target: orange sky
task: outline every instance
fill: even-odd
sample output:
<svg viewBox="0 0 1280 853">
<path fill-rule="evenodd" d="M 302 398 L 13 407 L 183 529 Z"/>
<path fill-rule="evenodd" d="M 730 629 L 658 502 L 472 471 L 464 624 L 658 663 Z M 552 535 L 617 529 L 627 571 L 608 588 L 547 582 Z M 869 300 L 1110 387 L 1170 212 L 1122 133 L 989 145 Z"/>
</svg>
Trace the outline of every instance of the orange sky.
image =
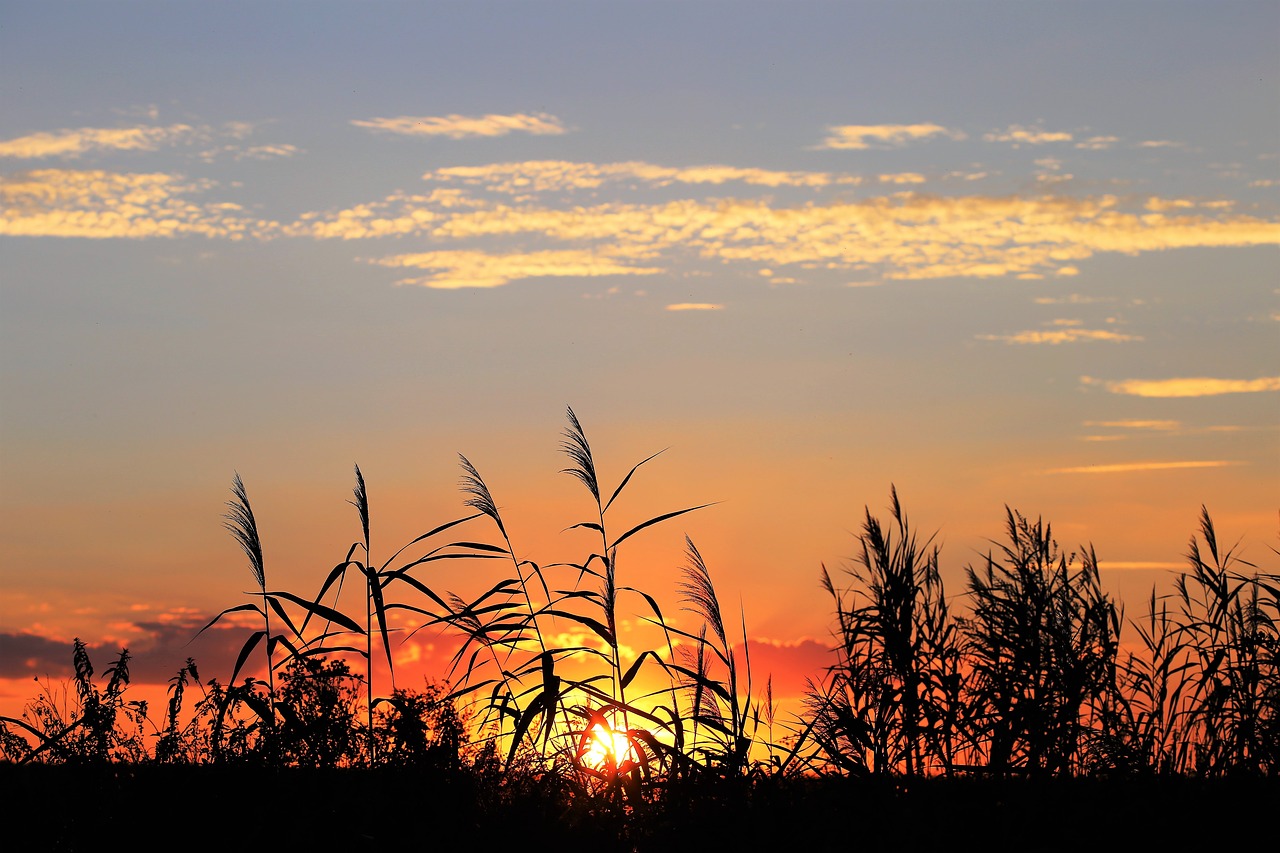
<svg viewBox="0 0 1280 853">
<path fill-rule="evenodd" d="M 242 475 L 262 530 L 269 586 L 309 595 L 360 533 L 350 498 L 355 463 L 369 482 L 375 557 L 464 512 L 457 453 L 480 468 L 504 513 L 518 556 L 547 564 L 585 558 L 577 523 L 592 509 L 559 449 L 567 405 L 579 414 L 610 488 L 654 451 L 610 515 L 618 531 L 665 511 L 710 503 L 626 542 L 618 580 L 653 593 L 680 627 L 697 630 L 677 597 L 686 534 L 705 556 L 727 613 L 744 613 L 758 688 L 772 673 L 777 696 L 795 696 L 822 668 L 833 617 L 818 574 L 849 565 L 865 506 L 884 518 L 893 486 L 922 538 L 936 533 L 950 594 L 1003 529 L 1006 506 L 1050 522 L 1063 548 L 1096 547 L 1105 583 L 1134 615 L 1181 564 L 1203 504 L 1240 555 L 1274 571 L 1280 542 L 1279 125 L 1275 3 L 985 3 L 694 3 L 381 5 L 372 15 L 364 4 L 56 4 L 10 8 L 0 35 L 0 443 L 0 714 L 17 714 L 42 682 L 68 678 L 73 637 L 87 641 L 100 672 L 128 645 L 139 695 L 157 696 L 188 655 L 222 681 L 249 627 L 221 625 L 194 641 L 195 631 L 253 587 L 243 556 L 221 524 L 235 473 Z M 432 587 L 473 596 L 492 582 L 494 566 L 452 566 L 431 573 Z M 419 636 L 400 649 L 404 679 L 439 676 L 442 649 Z"/>
</svg>

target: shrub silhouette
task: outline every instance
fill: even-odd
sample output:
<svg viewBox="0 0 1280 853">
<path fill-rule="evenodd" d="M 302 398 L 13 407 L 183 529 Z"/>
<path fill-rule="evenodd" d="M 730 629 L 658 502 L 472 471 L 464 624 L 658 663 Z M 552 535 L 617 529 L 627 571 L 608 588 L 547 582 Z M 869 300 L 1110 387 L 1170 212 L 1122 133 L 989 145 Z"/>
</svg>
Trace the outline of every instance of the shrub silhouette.
<svg viewBox="0 0 1280 853">
<path fill-rule="evenodd" d="M 739 636 L 721 608 L 707 561 L 688 535 L 677 594 L 696 626 L 677 629 L 655 595 L 627 583 L 625 545 L 645 531 L 711 505 L 706 503 L 616 521 L 628 484 L 657 453 L 630 467 L 611 490 L 602 488 L 598 460 L 571 408 L 561 447 L 570 460 L 565 469 L 590 495 L 586 517 L 568 527 L 590 535 L 586 554 L 559 563 L 519 559 L 505 521 L 478 468 L 462 456 L 461 490 L 468 513 L 436 526 L 378 562 L 370 557 L 368 491 L 358 466 L 353 498 L 362 533 L 309 597 L 268 587 L 261 539 L 243 482 L 235 476 L 227 526 L 248 557 L 257 587 L 252 601 L 223 610 L 202 631 L 235 612 L 254 612 L 264 621 L 243 644 L 227 681 L 202 681 L 192 659 L 170 680 L 168 704 L 156 723 L 144 703 L 127 701 L 129 652 L 125 649 L 97 681 L 84 643 L 73 643 L 73 683 L 60 695 L 49 686 L 16 717 L 0 717 L 0 762 L 31 765 L 214 765 L 322 770 L 380 768 L 469 775 L 495 803 L 516 791 L 574 805 L 584 819 L 613 821 L 679 800 L 691 783 L 759 785 L 792 778 L 835 776 L 886 779 L 974 776 L 1061 778 L 1275 778 L 1280 767 L 1280 580 L 1222 547 L 1206 508 L 1171 597 L 1151 596 L 1143 615 L 1130 623 L 1102 588 L 1094 549 L 1063 551 L 1046 523 L 1006 507 L 1005 532 L 979 564 L 966 566 L 961 597 L 948 599 L 933 537 L 919 540 L 891 486 L 887 522 L 865 510 L 854 565 L 838 578 L 822 566 L 821 583 L 834 605 L 833 663 L 812 679 L 801 715 L 776 726 L 770 681 L 756 696 L 744 617 Z M 459 637 L 460 647 L 443 679 L 415 692 L 396 684 L 392 644 L 412 634 L 397 621 L 400 614 Z M 499 569 L 470 597 L 434 588 L 428 572 L 451 559 Z M 624 659 L 623 601 L 660 640 Z M 497 543 L 455 534 L 473 521 L 493 524 Z M 586 760 L 598 733 L 619 744 L 598 765 Z M 242 675 L 260 645 L 263 678 Z M 587 639 L 563 641 L 565 623 Z"/>
</svg>

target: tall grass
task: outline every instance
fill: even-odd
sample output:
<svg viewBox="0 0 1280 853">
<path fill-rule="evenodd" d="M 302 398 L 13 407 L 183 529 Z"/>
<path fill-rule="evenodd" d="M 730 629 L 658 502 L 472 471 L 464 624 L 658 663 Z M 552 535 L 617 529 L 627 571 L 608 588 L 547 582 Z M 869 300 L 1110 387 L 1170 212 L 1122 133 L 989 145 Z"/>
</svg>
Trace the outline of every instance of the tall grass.
<svg viewBox="0 0 1280 853">
<path fill-rule="evenodd" d="M 271 767 L 425 767 L 477 774 L 509 786 L 550 786 L 620 816 L 677 796 L 683 782 L 804 775 L 903 778 L 969 775 L 1025 776 L 1276 777 L 1280 766 L 1280 579 L 1224 548 L 1206 508 L 1169 597 L 1152 595 L 1132 622 L 1103 588 L 1094 548 L 1062 549 L 1048 524 L 1006 507 L 1003 533 L 980 562 L 963 566 L 964 588 L 952 598 L 944 588 L 941 548 L 912 527 L 893 487 L 886 521 L 865 509 L 852 563 L 840 574 L 821 566 L 820 581 L 834 609 L 831 665 L 812 677 L 802 713 L 779 724 L 768 677 L 761 692 L 752 671 L 745 615 L 727 613 L 713 582 L 711 563 L 686 533 L 674 610 L 632 582 L 630 553 L 637 536 L 711 506 L 708 502 L 641 514 L 627 506 L 628 487 L 657 452 L 608 483 L 578 415 L 569 409 L 561 442 L 566 474 L 583 488 L 585 509 L 565 526 L 582 552 L 560 561 L 523 558 L 488 483 L 470 459 L 460 455 L 463 514 L 428 529 L 385 557 L 374 558 L 369 490 L 358 465 L 352 497 L 360 533 L 308 596 L 269 587 L 259 526 L 240 475 L 233 482 L 225 525 L 247 558 L 255 586 L 248 602 L 227 608 L 202 627 L 202 633 L 238 613 L 255 619 L 225 682 L 201 678 L 192 659 L 170 680 L 167 706 L 154 723 L 145 704 L 126 700 L 130 657 L 127 648 L 97 681 L 84 643 L 73 644 L 73 685 L 60 695 L 49 687 L 17 717 L 0 717 L 0 760 L 22 763 L 244 764 Z M 420 691 L 396 681 L 394 646 L 427 628 L 457 639 L 449 669 Z M 432 570 L 460 559 L 480 592 L 443 590 Z M 492 540 L 459 532 L 473 524 L 490 524 Z"/>
<path fill-rule="evenodd" d="M 561 446 L 570 463 L 561 472 L 574 478 L 590 495 L 589 516 L 565 529 L 588 531 L 597 544 L 579 559 L 546 563 L 519 559 L 493 495 L 475 465 L 463 456 L 461 486 L 468 505 L 493 521 L 512 570 L 472 601 L 451 595 L 452 607 L 438 620 L 464 637 L 449 675 L 460 683 L 454 695 L 486 695 L 477 716 L 488 736 L 503 743 L 507 765 L 552 767 L 591 789 L 634 798 L 653 781 L 655 771 L 683 756 L 687 725 L 674 681 L 664 690 L 638 697 L 628 694 L 645 665 L 656 667 L 673 679 L 682 675 L 675 661 L 675 636 L 654 596 L 619 581 L 621 546 L 651 527 L 705 507 L 698 505 L 659 513 L 615 532 L 613 511 L 639 469 L 659 454 L 653 454 L 632 466 L 611 491 L 602 488 L 595 455 L 578 416 L 569 408 Z M 634 596 L 648 625 L 656 626 L 665 639 L 665 647 L 640 650 L 633 661 L 625 661 L 620 632 L 619 608 L 621 596 Z M 570 624 L 582 639 L 569 645 L 553 643 L 549 638 L 566 636 L 558 627 Z M 596 767 L 587 758 L 600 742 L 607 743 Z M 565 661 L 573 661 L 574 676 L 566 674 Z"/>
<path fill-rule="evenodd" d="M 959 692 L 961 648 L 958 624 L 951 617 L 939 566 L 939 552 L 931 537 L 921 544 L 901 507 L 895 487 L 891 488 L 890 521 L 886 526 L 866 509 L 856 564 L 847 570 L 853 586 L 840 589 L 824 565 L 821 574 L 822 588 L 833 598 L 837 628 L 836 662 L 828 668 L 824 681 L 811 689 L 808 705 L 813 724 L 812 735 L 825 759 L 847 773 L 857 775 L 951 773 L 961 741 Z"/>
</svg>

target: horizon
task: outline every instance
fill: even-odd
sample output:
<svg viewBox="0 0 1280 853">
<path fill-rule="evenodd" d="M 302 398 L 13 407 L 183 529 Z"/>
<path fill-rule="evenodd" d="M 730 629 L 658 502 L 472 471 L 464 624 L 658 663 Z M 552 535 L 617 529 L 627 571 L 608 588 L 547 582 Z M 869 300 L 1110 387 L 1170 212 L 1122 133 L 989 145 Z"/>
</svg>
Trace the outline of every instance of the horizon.
<svg viewBox="0 0 1280 853">
<path fill-rule="evenodd" d="M 7 546 L 0 604 L 0 714 L 19 714 L 36 680 L 70 673 L 71 638 L 85 640 L 100 671 L 119 647 L 131 648 L 139 687 L 159 691 L 193 651 L 203 675 L 224 678 L 245 630 L 231 626 L 188 646 L 195 631 L 253 587 L 241 551 L 222 525 L 233 477 L 242 476 L 261 527 L 270 587 L 310 592 L 361 534 L 350 499 L 355 464 L 367 478 L 376 557 L 467 511 L 457 454 L 476 464 L 502 509 L 519 556 L 545 564 L 584 558 L 571 527 L 590 510 L 560 451 L 566 406 L 580 416 L 609 492 L 647 456 L 615 511 L 619 529 L 671 510 L 711 505 L 637 535 L 619 571 L 675 610 L 686 533 L 705 557 L 720 597 L 786 684 L 799 684 L 829 644 L 833 613 L 819 575 L 851 564 L 864 511 L 885 519 L 892 487 L 922 541 L 935 533 L 950 595 L 1003 530 L 1006 507 L 1049 523 L 1064 551 L 1095 547 L 1105 586 L 1133 614 L 1182 567 L 1203 506 L 1237 556 L 1275 572 L 1280 490 L 1280 113 L 1280 6 L 1261 2 L 1087 3 L 505 3 L 455 4 L 30 4 L 9 8 L 0 35 L 0 243 L 3 247 L 0 540 Z M 478 593 L 484 579 L 452 568 L 437 575 L 441 589 Z M 422 641 L 402 650 L 428 678 L 441 655 Z"/>
</svg>

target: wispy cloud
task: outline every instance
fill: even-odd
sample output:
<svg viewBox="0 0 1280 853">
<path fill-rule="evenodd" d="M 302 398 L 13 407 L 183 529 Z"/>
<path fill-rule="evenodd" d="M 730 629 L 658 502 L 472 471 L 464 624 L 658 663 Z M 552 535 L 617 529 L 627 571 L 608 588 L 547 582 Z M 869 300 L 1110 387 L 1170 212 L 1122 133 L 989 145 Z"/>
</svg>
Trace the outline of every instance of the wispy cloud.
<svg viewBox="0 0 1280 853">
<path fill-rule="evenodd" d="M 216 186 L 209 180 L 188 180 L 182 176 L 159 173 L 117 173 L 95 170 L 46 169 L 0 176 L 0 234 L 15 236 L 46 236 L 92 238 L 97 239 L 167 237 L 190 234 L 231 239 L 272 237 L 278 230 L 278 223 L 250 216 L 239 204 L 227 202 L 196 203 L 188 198 Z"/>
<path fill-rule="evenodd" d="M 676 303 L 665 306 L 666 310 L 671 311 L 716 311 L 724 309 L 724 305 L 712 303 Z"/>
<path fill-rule="evenodd" d="M 1078 149 L 1091 150 L 1105 150 L 1110 148 L 1119 142 L 1119 138 L 1114 136 L 1095 136 L 1076 142 L 1074 147 Z"/>
<path fill-rule="evenodd" d="M 1115 302 L 1115 297 L 1095 296 L 1076 294 L 1070 294 L 1062 297 L 1037 297 L 1033 300 L 1035 304 L 1046 305 L 1076 305 Z M 1079 270 L 1073 270 L 1072 274 L 1077 274 Z"/>
<path fill-rule="evenodd" d="M 268 160 L 281 159 L 296 156 L 303 150 L 291 144 L 270 144 L 247 146 L 236 144 L 230 144 L 200 151 L 199 158 L 206 162 L 212 162 L 223 157 L 228 157 L 236 161 L 247 160 Z"/>
<path fill-rule="evenodd" d="M 1218 468 L 1244 464 L 1238 461 L 1222 460 L 1194 460 L 1192 461 L 1153 461 L 1105 464 L 1050 469 L 1044 472 L 1050 474 L 1100 474 L 1145 472 L 1167 470 Z"/>
<path fill-rule="evenodd" d="M 1176 570 L 1185 568 L 1185 564 L 1173 562 L 1141 561 L 1126 561 L 1098 560 L 1098 569 L 1106 571 L 1145 571 Z"/>
<path fill-rule="evenodd" d="M 878 176 L 878 180 L 882 183 L 903 184 L 918 184 L 926 182 L 925 176 L 919 173 L 909 172 L 900 173 L 882 174 Z"/>
<path fill-rule="evenodd" d="M 1263 377 L 1255 379 L 1228 379 L 1204 377 L 1175 378 L 1160 380 L 1102 380 L 1082 375 L 1080 382 L 1087 386 L 1102 385 L 1109 393 L 1154 398 L 1180 398 L 1214 396 L 1226 394 L 1280 391 L 1280 377 Z"/>
<path fill-rule="evenodd" d="M 1083 425 L 1098 428 L 1108 428 L 1142 430 L 1173 431 L 1180 429 L 1181 423 L 1175 420 L 1156 420 L 1124 419 L 1122 420 L 1100 421 L 1086 421 Z"/>
<path fill-rule="evenodd" d="M 154 151 L 163 146 L 193 139 L 204 132 L 188 124 L 174 124 L 167 126 L 139 126 L 120 128 L 81 128 L 37 133 L 0 142 L 0 157 L 24 159 L 49 158 L 53 157 L 73 159 L 89 152 L 106 150 L 125 151 Z"/>
<path fill-rule="evenodd" d="M 46 170 L 8 175 L 0 184 L 3 234 L 73 237 L 138 237 L 196 233 L 209 235 L 361 240 L 424 237 L 434 241 L 432 257 L 449 260 L 438 275 L 419 281 L 460 281 L 447 271 L 470 256 L 507 257 L 517 239 L 522 258 L 594 259 L 582 269 L 604 268 L 624 275 L 709 262 L 741 264 L 774 271 L 773 284 L 802 279 L 806 270 L 842 271 L 856 280 L 1070 276 L 1079 273 L 1078 262 L 1104 252 L 1132 254 L 1188 247 L 1280 245 L 1280 222 L 1199 206 L 1165 214 L 1150 200 L 1112 196 L 939 196 L 908 191 L 855 199 L 822 193 L 828 187 L 856 183 L 854 176 L 822 172 L 791 172 L 730 166 L 667 167 L 635 162 L 605 164 L 536 161 L 440 169 L 426 174 L 426 192 L 402 192 L 335 210 L 303 212 L 284 224 L 259 219 L 237 204 L 197 200 L 216 184 L 171 174 Z M 1066 343 L 1076 341 L 1134 339 L 1118 330 L 1049 329 L 996 337 L 1014 343 Z M 566 203 L 563 192 L 582 189 L 588 199 Z M 477 281 L 513 278 L 504 273 L 476 276 Z M 785 202 L 771 191 L 785 187 Z"/>
<path fill-rule="evenodd" d="M 1280 224 L 1249 218 L 1180 217 L 1175 220 L 1120 211 L 1118 198 L 988 197 L 945 198 L 908 194 L 857 201 L 777 207 L 768 200 L 746 199 L 680 200 L 656 204 L 607 204 L 561 209 L 531 205 L 498 205 L 457 212 L 429 231 L 434 237 L 456 239 L 523 235 L 559 241 L 588 241 L 607 245 L 614 256 L 648 256 L 671 249 L 693 249 L 704 257 L 774 266 L 811 263 L 833 268 L 882 267 L 884 278 L 994 277 L 1061 271 L 1068 263 L 1102 252 L 1134 253 L 1186 246 L 1280 244 Z"/>
<path fill-rule="evenodd" d="M 415 278 L 401 279 L 397 284 L 423 286 L 436 289 L 484 288 L 500 287 L 515 280 L 542 277 L 588 277 L 614 275 L 648 275 L 663 272 L 659 267 L 635 267 L 618 260 L 586 250 L 562 250 L 504 254 L 495 254 L 477 251 L 445 251 L 389 256 L 372 261 L 381 266 L 430 270 L 433 274 Z"/>
<path fill-rule="evenodd" d="M 1016 145 L 1040 145 L 1049 143 L 1070 142 L 1074 139 L 1073 134 L 1066 132 L 1047 131 L 1041 128 L 1013 125 L 1003 130 L 999 130 L 986 133 L 983 138 L 987 141 L 1012 143 Z"/>
<path fill-rule="evenodd" d="M 965 139 L 965 133 L 931 123 L 915 124 L 857 125 L 832 126 L 827 129 L 828 135 L 816 148 L 832 150 L 862 150 L 878 146 L 894 147 L 932 137 L 941 136 L 954 139 Z"/>
<path fill-rule="evenodd" d="M 1142 337 L 1107 330 L 1081 328 L 1076 320 L 1056 320 L 1047 324 L 1050 328 L 1023 331 L 1007 335 L 982 334 L 976 337 L 981 340 L 998 341 L 1010 344 L 1047 344 L 1054 345 L 1087 341 L 1105 341 L 1118 342 L 1141 341 Z"/>
<path fill-rule="evenodd" d="M 447 167 L 423 174 L 423 180 L 466 184 L 492 191 L 518 195 L 556 191 L 597 189 L 607 184 L 630 183 L 661 187 L 677 184 L 702 184 L 717 185 L 734 182 L 769 187 L 796 187 L 819 188 L 835 184 L 855 185 L 861 182 L 859 177 L 820 172 L 782 171 L 715 165 L 676 168 L 636 161 L 602 164 L 553 160 L 513 162 L 461 167 Z"/>
<path fill-rule="evenodd" d="M 536 135 L 560 135 L 568 132 L 559 118 L 545 113 L 527 114 L 520 113 L 511 115 L 491 114 L 479 116 L 467 116 L 455 114 L 443 116 L 405 116 L 351 121 L 352 125 L 377 131 L 400 135 L 419 136 L 441 136 L 452 139 L 504 136 L 513 133 L 526 133 Z"/>
</svg>

